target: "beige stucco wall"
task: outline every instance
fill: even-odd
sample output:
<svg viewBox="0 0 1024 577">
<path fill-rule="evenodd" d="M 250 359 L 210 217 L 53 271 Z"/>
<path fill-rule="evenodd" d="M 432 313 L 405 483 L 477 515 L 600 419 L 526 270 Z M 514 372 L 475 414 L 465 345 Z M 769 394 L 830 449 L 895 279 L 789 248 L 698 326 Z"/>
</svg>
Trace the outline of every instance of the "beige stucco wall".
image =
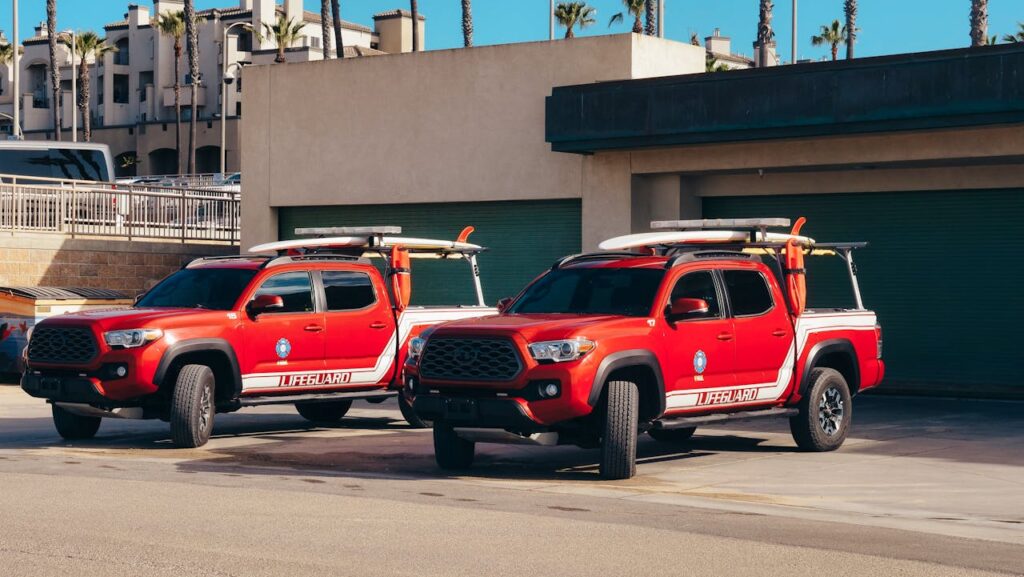
<svg viewBox="0 0 1024 577">
<path fill-rule="evenodd" d="M 258 66 L 246 71 L 244 94 L 247 112 L 243 117 L 242 168 L 246 175 L 242 239 L 243 247 L 278 237 L 274 208 L 284 206 L 538 199 L 545 198 L 583 198 L 584 217 L 613 208 L 598 192 L 608 187 L 600 182 L 584 183 L 584 157 L 553 153 L 544 138 L 545 98 L 554 86 L 703 71 L 703 48 L 630 34 L 553 41 L 272 66 Z"/>
</svg>

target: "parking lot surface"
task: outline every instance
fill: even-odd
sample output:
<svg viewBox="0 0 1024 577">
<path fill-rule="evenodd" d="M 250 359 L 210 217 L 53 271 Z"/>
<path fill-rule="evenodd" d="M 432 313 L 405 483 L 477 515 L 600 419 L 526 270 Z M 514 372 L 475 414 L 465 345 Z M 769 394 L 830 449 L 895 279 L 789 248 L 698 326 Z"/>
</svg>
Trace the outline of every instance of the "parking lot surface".
<svg viewBox="0 0 1024 577">
<path fill-rule="evenodd" d="M 838 453 L 797 453 L 784 421 L 745 422 L 700 429 L 690 442 L 672 446 L 641 438 L 637 478 L 607 483 L 597 478 L 597 452 L 570 447 L 546 448 L 481 445 L 476 466 L 462 475 L 448 475 L 435 468 L 429 431 L 409 429 L 392 402 L 376 405 L 359 402 L 337 427 L 319 427 L 306 422 L 289 406 L 267 407 L 218 416 L 213 440 L 200 450 L 173 449 L 165 422 L 105 421 L 96 440 L 64 443 L 53 430 L 47 406 L 12 386 L 0 386 L 0 565 L 12 574 L 148 575 L 588 575 L 592 574 L 865 575 L 946 575 L 1021 574 L 1024 570 L 1024 408 L 1022 403 L 866 396 L 856 399 L 851 437 Z"/>
</svg>

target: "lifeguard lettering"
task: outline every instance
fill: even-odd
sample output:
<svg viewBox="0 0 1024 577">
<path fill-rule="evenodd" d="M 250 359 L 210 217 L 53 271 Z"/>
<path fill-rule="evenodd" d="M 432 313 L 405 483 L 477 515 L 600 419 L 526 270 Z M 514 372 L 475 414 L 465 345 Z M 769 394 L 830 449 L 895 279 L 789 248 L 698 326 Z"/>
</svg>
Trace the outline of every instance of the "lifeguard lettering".
<svg viewBox="0 0 1024 577">
<path fill-rule="evenodd" d="M 698 398 L 697 405 L 712 405 L 748 402 L 756 400 L 758 388 L 748 388 L 742 389 L 715 391 L 701 393 Z"/>
<path fill-rule="evenodd" d="M 280 387 L 286 387 L 313 386 L 330 385 L 346 384 L 351 381 L 352 375 L 350 372 L 324 372 L 317 373 L 294 375 L 283 375 L 281 378 Z"/>
</svg>

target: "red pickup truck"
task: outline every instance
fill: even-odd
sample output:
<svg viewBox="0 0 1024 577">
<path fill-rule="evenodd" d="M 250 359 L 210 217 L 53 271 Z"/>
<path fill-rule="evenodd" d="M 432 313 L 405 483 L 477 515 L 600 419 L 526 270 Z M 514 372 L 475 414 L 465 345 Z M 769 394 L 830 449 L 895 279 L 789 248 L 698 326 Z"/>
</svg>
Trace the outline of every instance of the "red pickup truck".
<svg viewBox="0 0 1024 577">
<path fill-rule="evenodd" d="M 874 313 L 863 308 L 851 253 L 865 243 L 822 244 L 798 235 L 768 232 L 768 227 L 789 226 L 788 219 L 746 219 L 652 223 L 663 231 L 606 240 L 600 247 L 614 251 L 570 256 L 557 263 L 514 298 L 498 304 L 502 314 L 433 326 L 412 342 L 406 368 L 407 388 L 415 393 L 414 409 L 422 419 L 432 421 L 436 461 L 444 469 L 470 467 L 477 441 L 544 445 L 567 444 L 601 448 L 600 475 L 611 480 L 634 476 L 637 434 L 644 431 L 659 441 L 676 442 L 688 439 L 699 425 L 731 419 L 764 416 L 788 416 L 794 440 L 803 450 L 826 451 L 840 447 L 849 432 L 854 394 L 879 385 L 884 373 L 881 331 Z M 805 310 L 804 254 L 838 255 L 846 264 L 856 302 L 852 308 Z"/>
<path fill-rule="evenodd" d="M 294 404 L 300 415 L 312 421 L 337 421 L 357 398 L 377 402 L 398 395 L 403 412 L 417 424 L 409 399 L 401 394 L 401 371 L 409 340 L 430 324 L 494 313 L 495 309 L 484 306 L 476 257 L 484 248 L 465 241 L 472 228 L 467 228 L 457 241 L 396 237 L 399 227 L 368 227 L 321 230 L 298 229 L 296 233 L 344 235 L 260 245 L 250 252 L 272 254 L 198 259 L 168 277 L 139 298 L 134 308 L 75 313 L 52 317 L 39 323 L 30 335 L 22 387 L 30 395 L 49 400 L 57 432 L 66 439 L 92 438 L 105 418 L 157 418 L 169 421 L 173 442 L 180 447 L 198 447 L 209 440 L 215 414 L 264 404 Z M 468 262 L 478 301 L 472 306 L 408 307 L 411 294 L 410 259 L 421 255 Z M 367 257 L 382 257 L 383 273 Z"/>
</svg>

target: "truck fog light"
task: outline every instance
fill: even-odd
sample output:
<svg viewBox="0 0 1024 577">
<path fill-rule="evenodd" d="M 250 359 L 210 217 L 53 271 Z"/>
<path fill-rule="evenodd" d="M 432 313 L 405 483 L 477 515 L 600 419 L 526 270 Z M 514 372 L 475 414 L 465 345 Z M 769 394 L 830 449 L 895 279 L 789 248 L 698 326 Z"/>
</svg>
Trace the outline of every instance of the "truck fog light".
<svg viewBox="0 0 1024 577">
<path fill-rule="evenodd" d="M 560 393 L 559 383 L 547 381 L 549 382 L 543 382 L 538 385 L 538 396 L 542 399 L 549 399 L 558 397 Z"/>
<path fill-rule="evenodd" d="M 123 365 L 116 366 L 115 373 L 117 376 L 122 378 L 126 376 L 128 372 L 127 367 Z"/>
</svg>

